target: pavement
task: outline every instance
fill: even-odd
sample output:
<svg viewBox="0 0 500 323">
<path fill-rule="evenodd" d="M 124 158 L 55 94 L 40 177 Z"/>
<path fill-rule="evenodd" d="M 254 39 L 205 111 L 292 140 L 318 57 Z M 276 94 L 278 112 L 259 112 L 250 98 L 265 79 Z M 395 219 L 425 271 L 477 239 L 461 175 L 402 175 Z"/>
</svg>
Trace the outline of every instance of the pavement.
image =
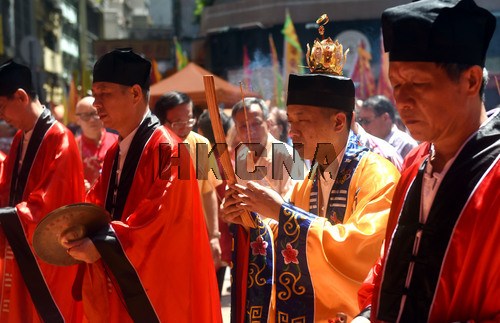
<svg viewBox="0 0 500 323">
<path fill-rule="evenodd" d="M 230 323 L 230 305 L 231 301 L 230 288 L 230 272 L 229 267 L 226 271 L 225 278 L 222 289 L 221 302 L 221 307 L 222 313 L 223 323 Z"/>
</svg>

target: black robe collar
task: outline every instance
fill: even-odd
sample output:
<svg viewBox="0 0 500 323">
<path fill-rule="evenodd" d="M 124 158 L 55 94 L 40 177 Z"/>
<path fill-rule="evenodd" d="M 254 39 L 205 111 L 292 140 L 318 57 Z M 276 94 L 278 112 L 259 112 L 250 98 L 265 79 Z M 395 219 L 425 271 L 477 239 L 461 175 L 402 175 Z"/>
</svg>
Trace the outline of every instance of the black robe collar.
<svg viewBox="0 0 500 323">
<path fill-rule="evenodd" d="M 148 112 L 145 118 L 142 122 L 133 138 L 126 157 L 118 185 L 115 200 L 113 202 L 113 196 L 115 192 L 116 170 L 117 169 L 119 149 L 117 150 L 112 172 L 108 186 L 108 190 L 106 200 L 106 210 L 112 214 L 114 220 L 122 220 L 122 215 L 133 181 L 142 153 L 146 145 L 156 128 L 160 126 L 160 123 L 157 117 Z"/>
<path fill-rule="evenodd" d="M 48 109 L 44 108 L 36 123 L 31 137 L 29 141 L 25 156 L 20 171 L 18 170 L 20 157 L 21 159 L 23 139 L 21 138 L 18 148 L 17 154 L 12 176 L 10 194 L 9 205 L 13 206 L 19 203 L 22 199 L 32 165 L 45 135 L 50 128 L 55 122 L 55 120 Z"/>
</svg>

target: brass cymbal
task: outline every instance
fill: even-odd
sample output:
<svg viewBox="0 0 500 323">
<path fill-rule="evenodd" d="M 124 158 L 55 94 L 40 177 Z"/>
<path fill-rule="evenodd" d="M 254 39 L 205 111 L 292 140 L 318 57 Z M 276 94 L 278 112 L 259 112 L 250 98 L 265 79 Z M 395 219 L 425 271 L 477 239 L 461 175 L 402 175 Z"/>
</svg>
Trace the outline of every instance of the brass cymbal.
<svg viewBox="0 0 500 323">
<path fill-rule="evenodd" d="M 77 240 L 87 236 L 91 235 L 104 228 L 111 220 L 109 213 L 104 209 L 96 205 L 88 203 L 78 203 L 64 206 L 52 211 L 38 224 L 33 237 L 33 245 L 35 252 L 41 259 L 50 264 L 61 266 L 69 266 L 80 262 L 69 255 L 66 249 L 60 242 L 63 236 L 70 237 L 71 240 Z"/>
</svg>

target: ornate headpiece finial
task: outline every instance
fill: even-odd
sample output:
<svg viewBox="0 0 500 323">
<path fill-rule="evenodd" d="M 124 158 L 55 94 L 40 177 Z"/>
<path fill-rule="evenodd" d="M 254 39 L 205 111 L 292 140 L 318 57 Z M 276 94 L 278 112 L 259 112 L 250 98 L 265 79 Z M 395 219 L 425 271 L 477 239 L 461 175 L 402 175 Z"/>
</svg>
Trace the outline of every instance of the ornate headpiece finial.
<svg viewBox="0 0 500 323">
<path fill-rule="evenodd" d="M 307 43 L 307 51 L 306 55 L 307 63 L 312 74 L 313 73 L 331 74 L 338 75 L 343 75 L 342 70 L 346 60 L 346 56 L 349 51 L 349 48 L 343 53 L 343 46 L 337 40 L 333 41 L 330 37 L 324 40 L 324 27 L 329 21 L 327 14 L 323 14 L 315 21 L 319 26 L 318 31 L 323 40 L 315 39 L 312 50 Z"/>
</svg>

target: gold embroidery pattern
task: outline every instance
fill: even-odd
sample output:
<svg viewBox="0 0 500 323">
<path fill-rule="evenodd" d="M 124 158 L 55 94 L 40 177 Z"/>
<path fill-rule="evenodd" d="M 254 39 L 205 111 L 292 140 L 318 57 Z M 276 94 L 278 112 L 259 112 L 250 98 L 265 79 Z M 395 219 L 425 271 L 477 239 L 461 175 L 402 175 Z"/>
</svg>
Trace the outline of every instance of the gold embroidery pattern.
<svg viewBox="0 0 500 323">
<path fill-rule="evenodd" d="M 286 291 L 280 291 L 277 295 L 280 300 L 285 301 L 289 300 L 292 295 L 301 295 L 305 293 L 307 289 L 303 286 L 297 286 L 300 280 L 302 275 L 299 270 L 298 276 L 296 276 L 290 272 L 284 272 L 280 275 L 279 280 L 282 285 L 282 287 L 286 289 Z"/>
<path fill-rule="evenodd" d="M 266 283 L 266 279 L 258 276 L 263 272 L 265 268 L 265 263 L 262 268 L 259 268 L 259 267 L 256 263 L 252 262 L 253 263 L 249 263 L 248 282 L 248 288 L 249 288 L 253 287 L 254 283 L 258 286 L 262 286 Z"/>
<path fill-rule="evenodd" d="M 344 184 L 345 182 L 351 178 L 352 174 L 352 169 L 343 169 L 343 170 L 340 175 L 340 176 L 337 177 L 337 181 L 338 180 L 340 184 Z"/>
<path fill-rule="evenodd" d="M 262 316 L 262 306 L 253 306 L 251 307 L 250 308 L 248 313 L 247 313 L 249 316 L 249 321 L 252 323 L 257 323 L 261 322 Z"/>
<path fill-rule="evenodd" d="M 288 237 L 292 238 L 292 240 L 288 241 L 291 244 L 295 243 L 298 239 L 300 235 L 300 227 L 298 223 L 297 218 L 292 210 L 289 209 L 285 207 L 283 211 L 284 215 L 286 215 L 288 218 L 283 227 L 285 232 Z"/>
<path fill-rule="evenodd" d="M 278 311 L 277 320 L 278 323 L 305 323 L 306 321 L 306 320 L 305 316 L 301 316 L 296 318 L 290 319 L 288 314 L 280 311 Z"/>
<path fill-rule="evenodd" d="M 259 254 L 252 256 L 249 262 L 248 277 L 247 285 L 249 289 L 255 286 L 254 284 L 258 286 L 264 286 L 266 283 L 266 279 L 262 277 L 258 277 L 267 269 L 267 256 Z M 251 240 L 256 240 L 256 237 L 260 236 L 264 242 L 269 235 L 267 231 L 266 226 L 259 216 L 255 216 L 254 221 L 257 225 L 257 233 L 255 238 L 251 233 Z"/>
<path fill-rule="evenodd" d="M 277 320 L 278 323 L 289 323 L 288 316 L 288 314 L 280 311 L 278 311 Z"/>
</svg>

